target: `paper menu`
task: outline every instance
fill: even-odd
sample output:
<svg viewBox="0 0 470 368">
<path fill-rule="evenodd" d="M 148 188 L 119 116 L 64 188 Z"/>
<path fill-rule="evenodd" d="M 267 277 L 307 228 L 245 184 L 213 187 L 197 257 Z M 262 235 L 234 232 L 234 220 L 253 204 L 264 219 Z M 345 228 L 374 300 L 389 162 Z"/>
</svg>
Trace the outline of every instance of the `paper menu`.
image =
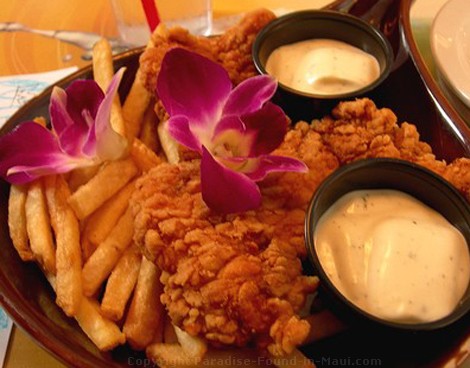
<svg viewBox="0 0 470 368">
<path fill-rule="evenodd" d="M 43 73 L 8 76 L 0 77 L 0 127 L 4 124 L 9 117 L 20 107 L 29 100 L 44 90 L 44 89 L 77 70 L 77 67 L 70 67 L 72 68 L 61 69 Z"/>
</svg>

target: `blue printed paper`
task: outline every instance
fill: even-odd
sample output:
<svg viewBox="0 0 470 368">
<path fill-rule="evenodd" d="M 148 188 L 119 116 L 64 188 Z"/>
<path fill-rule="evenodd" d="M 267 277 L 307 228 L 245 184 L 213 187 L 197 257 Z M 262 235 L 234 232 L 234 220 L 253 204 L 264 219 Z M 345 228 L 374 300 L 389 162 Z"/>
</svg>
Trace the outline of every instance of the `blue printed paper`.
<svg viewBox="0 0 470 368">
<path fill-rule="evenodd" d="M 78 69 L 74 67 L 43 73 L 23 75 L 0 77 L 0 128 L 8 118 L 20 107 L 35 96 L 44 90 L 45 88 L 77 70 Z"/>
<path fill-rule="evenodd" d="M 0 367 L 3 367 L 4 360 L 8 346 L 8 344 L 11 332 L 12 326 L 12 322 L 11 320 L 4 311 L 4 310 L 0 308 Z"/>
</svg>

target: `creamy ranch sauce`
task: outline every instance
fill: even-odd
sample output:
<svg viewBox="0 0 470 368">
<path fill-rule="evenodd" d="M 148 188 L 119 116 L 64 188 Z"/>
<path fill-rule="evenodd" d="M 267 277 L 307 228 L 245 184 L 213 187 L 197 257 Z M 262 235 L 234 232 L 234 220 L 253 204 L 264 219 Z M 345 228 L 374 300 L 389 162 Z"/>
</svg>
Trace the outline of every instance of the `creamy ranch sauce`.
<svg viewBox="0 0 470 368">
<path fill-rule="evenodd" d="M 433 321 L 450 314 L 462 298 L 468 286 L 470 275 L 470 258 L 465 239 L 462 234 L 441 215 L 409 195 L 395 190 L 363 190 L 351 192 L 342 197 L 321 217 L 314 235 L 316 251 L 327 275 L 343 295 L 359 307 L 371 314 L 386 320 L 410 323 Z"/>
<path fill-rule="evenodd" d="M 351 92 L 363 88 L 377 79 L 380 73 L 380 66 L 375 57 L 355 47 L 343 42 L 329 39 L 313 39 L 282 46 L 274 50 L 268 58 L 266 65 L 266 71 L 278 79 L 280 83 L 297 90 L 309 93 L 327 95 Z"/>
</svg>

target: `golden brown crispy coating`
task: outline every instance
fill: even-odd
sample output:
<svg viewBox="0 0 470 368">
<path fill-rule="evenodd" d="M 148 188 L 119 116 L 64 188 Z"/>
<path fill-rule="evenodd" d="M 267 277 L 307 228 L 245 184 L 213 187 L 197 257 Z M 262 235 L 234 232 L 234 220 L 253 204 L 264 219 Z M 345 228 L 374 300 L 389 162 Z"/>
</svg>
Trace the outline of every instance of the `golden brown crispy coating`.
<svg viewBox="0 0 470 368">
<path fill-rule="evenodd" d="M 470 202 L 470 160 L 466 158 L 461 158 L 454 161 L 450 164 L 446 166 L 442 174 L 442 176 L 452 183 L 464 194 Z"/>
<path fill-rule="evenodd" d="M 274 353 L 289 352 L 304 340 L 309 331 L 309 325 L 295 314 L 303 307 L 307 295 L 316 289 L 317 279 L 313 277 L 303 276 L 300 259 L 305 253 L 303 245 L 303 225 L 304 209 L 293 206 L 282 208 L 287 198 L 280 202 L 277 197 L 280 193 L 289 191 L 273 178 L 266 188 L 270 192 L 265 197 L 266 204 L 258 211 L 251 211 L 239 215 L 223 216 L 212 213 L 202 202 L 199 177 L 199 159 L 177 165 L 162 164 L 138 183 L 138 190 L 133 202 L 136 229 L 135 238 L 145 250 L 147 256 L 158 264 L 165 272 L 163 301 L 173 322 L 194 335 L 201 335 L 217 346 L 222 344 L 242 346 L 254 342 L 263 347 L 267 346 Z M 297 198 L 297 203 L 305 202 Z M 297 197 L 289 193 L 289 197 Z M 271 196 L 276 200 L 270 201 Z"/>
<path fill-rule="evenodd" d="M 331 116 L 311 123 L 299 122 L 288 132 L 282 145 L 273 153 L 302 159 L 310 169 L 308 173 L 277 173 L 269 175 L 260 185 L 264 201 L 259 209 L 235 215 L 221 216 L 210 211 L 202 200 L 200 189 L 199 160 L 185 161 L 177 165 L 161 164 L 138 181 L 137 190 L 132 199 L 132 205 L 135 216 L 135 240 L 143 249 L 147 257 L 163 269 L 164 292 L 162 300 L 173 322 L 191 334 L 203 336 L 214 345 L 232 345 L 241 346 L 252 343 L 277 355 L 289 353 L 296 346 L 300 345 L 309 332 L 309 325 L 297 315 L 305 302 L 307 295 L 316 289 L 317 278 L 302 275 L 301 260 L 305 255 L 303 231 L 305 209 L 314 191 L 327 176 L 342 164 L 366 157 L 392 157 L 406 159 L 423 165 L 443 175 L 470 199 L 470 159 L 461 158 L 448 165 L 442 161 L 436 160 L 429 145 L 420 141 L 415 127 L 407 122 L 398 126 L 396 116 L 388 109 L 378 109 L 370 99 L 340 103 Z"/>
<path fill-rule="evenodd" d="M 263 27 L 276 17 L 270 10 L 260 9 L 246 14 L 240 22 L 220 36 L 210 38 L 192 35 L 185 29 L 178 27 L 167 29 L 161 25 L 152 36 L 154 46 L 147 48 L 141 56 L 140 61 L 141 76 L 146 87 L 151 93 L 155 93 L 157 77 L 164 56 L 169 49 L 176 47 L 181 47 L 198 53 L 222 65 L 227 71 L 232 81 L 236 85 L 247 78 L 256 75 L 255 67 L 252 62 L 251 50 L 255 37 Z"/>
<path fill-rule="evenodd" d="M 215 55 L 217 55 L 216 59 L 227 71 L 232 81 L 235 85 L 252 76 L 256 75 L 256 71 L 252 59 L 252 46 L 257 35 L 262 28 L 276 18 L 274 14 L 270 11 L 265 9 L 260 9 L 249 13 L 236 25 L 227 31 L 219 37 L 214 37 L 211 41 Z"/>
<path fill-rule="evenodd" d="M 154 47 L 147 47 L 140 57 L 140 64 L 139 68 L 141 77 L 145 87 L 153 94 L 155 94 L 158 74 L 160 70 L 161 63 L 167 51 L 175 47 L 179 47 L 194 51 L 210 59 L 215 61 L 216 58 L 212 48 L 212 44 L 207 37 L 197 36 L 192 35 L 188 30 L 177 26 L 168 30 L 164 25 L 160 25 L 152 35 L 151 39 Z"/>
<path fill-rule="evenodd" d="M 470 160 L 466 158 L 458 159 L 448 165 L 442 160 L 437 160 L 429 144 L 420 141 L 420 137 L 415 125 L 405 122 L 398 125 L 396 115 L 388 108 L 377 109 L 372 100 L 364 98 L 351 102 L 342 102 L 332 111 L 332 117 L 326 117 L 320 121 L 313 122 L 313 129 L 322 135 L 322 139 L 328 147 L 335 155 L 341 164 L 347 163 L 361 158 L 382 157 L 399 158 L 416 163 L 433 171 L 447 179 L 455 186 L 470 200 Z"/>
</svg>

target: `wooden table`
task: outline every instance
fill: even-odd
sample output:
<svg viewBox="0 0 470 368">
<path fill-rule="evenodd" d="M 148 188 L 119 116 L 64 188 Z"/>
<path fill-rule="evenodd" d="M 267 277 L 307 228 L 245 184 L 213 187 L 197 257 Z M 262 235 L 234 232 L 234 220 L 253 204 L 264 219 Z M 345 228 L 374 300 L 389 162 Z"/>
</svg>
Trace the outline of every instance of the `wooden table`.
<svg viewBox="0 0 470 368">
<path fill-rule="evenodd" d="M 106 37 L 117 37 L 117 29 L 109 1 L 105 0 L 69 0 L 65 1 L 45 0 L 24 0 L 20 1 L 8 0 L 0 0 L 0 22 L 13 21 L 22 23 L 32 28 L 43 29 L 53 29 L 76 30 L 93 32 Z M 5 75 L 20 74 L 42 72 L 73 66 L 83 67 L 90 62 L 82 59 L 83 51 L 77 47 L 51 39 L 36 35 L 24 33 L 0 33 L 0 76 Z M 5 368 L 65 367 L 40 347 L 28 336 L 18 328 L 14 328 L 10 342 L 10 346 L 7 354 Z M 213 11 L 216 18 L 242 12 L 262 6 L 274 9 L 282 8 L 295 9 L 317 8 L 328 4 L 331 0 L 213 0 Z M 427 7 L 430 3 L 441 2 L 446 0 L 425 0 Z"/>
</svg>

